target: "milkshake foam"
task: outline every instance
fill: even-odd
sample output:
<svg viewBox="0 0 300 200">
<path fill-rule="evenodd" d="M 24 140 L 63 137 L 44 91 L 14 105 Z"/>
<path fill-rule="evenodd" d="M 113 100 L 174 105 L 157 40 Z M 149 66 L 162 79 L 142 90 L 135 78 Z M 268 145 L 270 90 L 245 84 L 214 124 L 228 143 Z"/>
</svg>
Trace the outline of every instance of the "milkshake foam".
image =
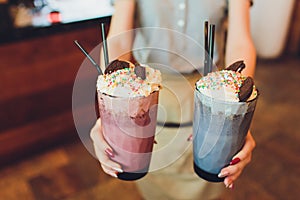
<svg viewBox="0 0 300 200">
<path fill-rule="evenodd" d="M 241 73 L 230 70 L 222 70 L 220 71 L 212 72 L 207 75 L 208 76 L 203 77 L 196 83 L 196 87 L 198 91 L 207 96 L 215 99 L 222 100 L 228 102 L 240 102 L 239 95 L 240 89 L 242 86 L 247 77 L 243 76 Z M 255 85 L 253 85 L 252 92 L 250 96 L 246 101 L 249 101 L 253 99 L 257 96 L 257 91 Z"/>
<path fill-rule="evenodd" d="M 144 80 L 136 74 L 135 70 L 136 66 L 128 61 L 120 61 L 123 62 L 127 62 L 129 67 L 128 68 L 120 69 L 108 74 L 100 75 L 97 81 L 97 90 L 102 93 L 113 96 L 120 97 L 146 97 L 150 95 L 153 91 L 159 91 L 161 84 L 161 75 L 160 71 L 152 68 L 146 65 L 139 65 L 139 67 L 143 67 L 145 71 L 145 78 Z"/>
</svg>

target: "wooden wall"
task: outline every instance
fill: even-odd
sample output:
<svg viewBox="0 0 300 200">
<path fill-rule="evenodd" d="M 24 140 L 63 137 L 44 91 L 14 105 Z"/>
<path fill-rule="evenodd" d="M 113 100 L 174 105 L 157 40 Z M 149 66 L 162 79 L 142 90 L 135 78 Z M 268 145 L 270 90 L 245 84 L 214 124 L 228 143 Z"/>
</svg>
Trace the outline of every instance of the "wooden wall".
<svg viewBox="0 0 300 200">
<path fill-rule="evenodd" d="M 296 0 L 295 3 L 294 10 L 291 23 L 290 30 L 288 37 L 288 39 L 286 49 L 286 54 L 300 56 L 300 11 L 299 13 L 300 7 L 300 1 L 298 0 Z"/>
<path fill-rule="evenodd" d="M 83 55 L 74 44 L 73 40 L 78 39 L 87 50 L 92 50 L 95 46 L 99 44 L 101 36 L 99 26 L 93 26 L 60 33 L 12 43 L 0 45 L 0 142 L 0 166 L 17 160 L 25 156 L 71 139 L 78 138 L 75 128 L 72 116 L 72 93 L 73 83 L 78 69 L 84 58 Z"/>
</svg>

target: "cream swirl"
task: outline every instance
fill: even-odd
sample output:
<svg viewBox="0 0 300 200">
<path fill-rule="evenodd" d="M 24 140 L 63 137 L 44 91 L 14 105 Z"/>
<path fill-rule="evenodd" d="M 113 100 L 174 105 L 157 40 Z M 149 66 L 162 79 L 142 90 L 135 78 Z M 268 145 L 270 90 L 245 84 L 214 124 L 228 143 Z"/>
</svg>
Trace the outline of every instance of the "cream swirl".
<svg viewBox="0 0 300 200">
<path fill-rule="evenodd" d="M 247 77 L 243 76 L 241 73 L 229 70 L 221 70 L 223 71 L 218 71 L 210 73 L 206 76 L 201 78 L 196 84 L 197 89 L 203 94 L 212 98 L 224 101 L 233 102 L 239 102 L 239 95 L 240 89 L 243 83 L 243 82 Z M 254 85 L 251 96 L 248 99 L 248 101 L 255 98 L 257 95 L 257 91 Z"/>
<path fill-rule="evenodd" d="M 161 75 L 160 71 L 152 68 L 146 65 L 139 65 L 145 68 L 145 73 L 146 77 L 144 80 L 136 75 L 134 70 L 135 66 L 130 62 L 129 68 L 120 69 L 111 73 L 98 76 L 97 83 L 97 90 L 101 92 L 112 96 L 121 97 L 138 97 L 145 96 L 145 97 L 149 95 L 153 92 L 159 90 L 161 86 Z"/>
</svg>

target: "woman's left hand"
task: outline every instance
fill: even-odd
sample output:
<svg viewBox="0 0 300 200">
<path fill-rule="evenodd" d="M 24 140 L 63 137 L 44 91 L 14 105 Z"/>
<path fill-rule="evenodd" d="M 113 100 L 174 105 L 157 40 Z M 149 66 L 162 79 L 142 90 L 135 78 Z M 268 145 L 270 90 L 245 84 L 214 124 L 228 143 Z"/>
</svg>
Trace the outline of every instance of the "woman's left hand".
<svg viewBox="0 0 300 200">
<path fill-rule="evenodd" d="M 232 189 L 234 181 L 238 178 L 247 164 L 251 162 L 252 152 L 256 145 L 255 141 L 252 136 L 250 131 L 248 131 L 243 148 L 234 156 L 229 166 L 226 167 L 222 169 L 218 176 L 221 177 L 225 177 L 224 182 L 225 186 L 228 188 Z"/>
</svg>

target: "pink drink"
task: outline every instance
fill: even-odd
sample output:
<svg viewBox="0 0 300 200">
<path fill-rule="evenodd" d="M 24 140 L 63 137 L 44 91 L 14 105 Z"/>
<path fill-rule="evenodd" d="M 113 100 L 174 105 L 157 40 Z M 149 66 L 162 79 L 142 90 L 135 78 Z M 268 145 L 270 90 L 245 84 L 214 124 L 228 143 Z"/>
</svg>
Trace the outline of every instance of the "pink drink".
<svg viewBox="0 0 300 200">
<path fill-rule="evenodd" d="M 148 170 L 151 157 L 154 139 L 156 124 L 157 112 L 158 96 L 159 92 L 155 91 L 146 97 L 136 97 L 130 98 L 118 97 L 114 97 L 98 92 L 99 105 L 104 137 L 111 147 L 113 148 L 115 155 L 112 159 L 121 165 L 124 173 L 117 174 L 119 178 L 125 180 L 133 180 L 138 179 L 146 175 Z"/>
<path fill-rule="evenodd" d="M 125 180 L 135 180 L 141 178 L 147 174 L 151 158 L 157 119 L 157 111 L 158 97 L 161 80 L 161 75 L 159 71 L 144 65 L 134 65 L 128 61 L 115 60 L 108 65 L 104 75 L 99 75 L 97 82 L 97 90 L 99 107 L 104 137 L 113 150 L 115 155 L 112 160 L 120 164 L 124 172 L 118 174 L 118 178 Z"/>
</svg>

